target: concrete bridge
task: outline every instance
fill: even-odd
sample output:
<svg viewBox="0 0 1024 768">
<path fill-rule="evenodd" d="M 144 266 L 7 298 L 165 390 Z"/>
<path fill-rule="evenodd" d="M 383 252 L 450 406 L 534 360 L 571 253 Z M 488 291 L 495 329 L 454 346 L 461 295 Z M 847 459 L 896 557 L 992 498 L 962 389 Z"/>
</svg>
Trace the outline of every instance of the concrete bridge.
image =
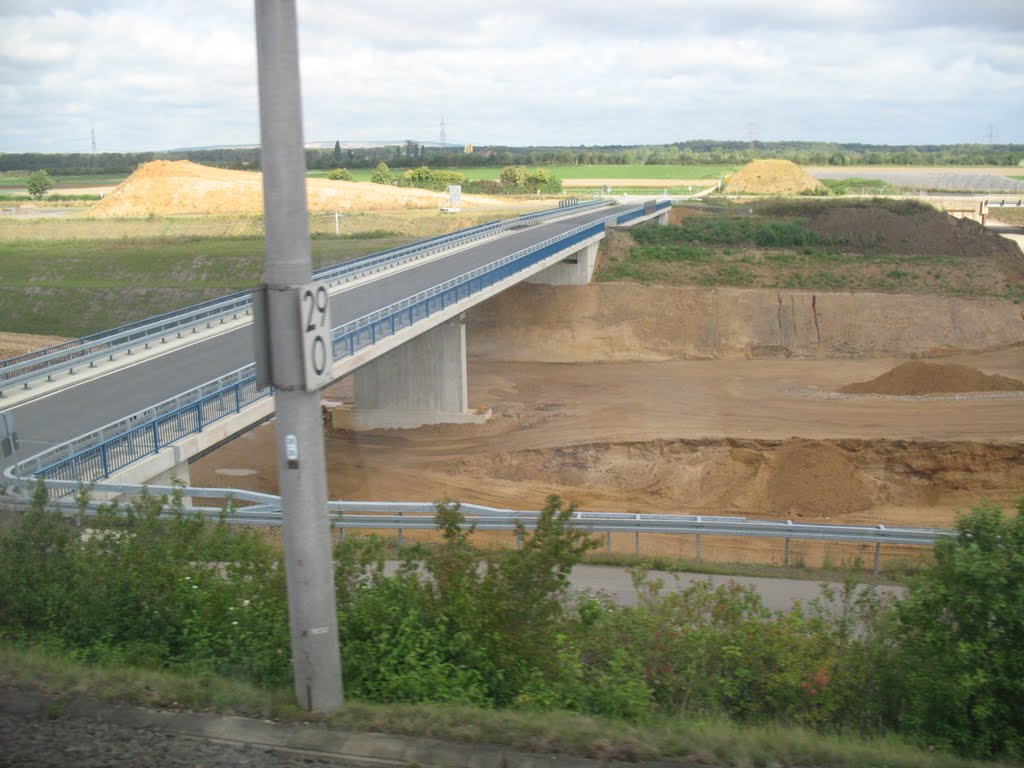
<svg viewBox="0 0 1024 768">
<path fill-rule="evenodd" d="M 138 325 L 145 330 L 126 348 L 83 363 L 82 344 L 40 356 L 23 386 L 2 388 L 0 431 L 17 432 L 19 448 L 0 459 L 7 483 L 32 476 L 87 482 L 114 479 L 124 483 L 163 483 L 173 476 L 188 482 L 188 463 L 272 416 L 275 405 L 271 390 L 256 386 L 251 312 L 232 299 L 233 314 L 168 333 L 163 317 Z M 629 226 L 654 219 L 667 224 L 668 202 L 645 201 L 634 205 L 586 206 L 551 211 L 550 215 L 521 217 L 479 237 L 451 237 L 452 245 L 413 260 L 398 252 L 394 258 L 371 259 L 372 268 L 331 284 L 331 315 L 334 321 L 332 380 L 354 375 L 355 407 L 339 417 L 350 428 L 412 427 L 430 423 L 483 421 L 488 416 L 471 408 L 468 401 L 464 312 L 521 281 L 561 285 L 588 283 L 593 275 L 598 245 L 608 226 Z"/>
</svg>

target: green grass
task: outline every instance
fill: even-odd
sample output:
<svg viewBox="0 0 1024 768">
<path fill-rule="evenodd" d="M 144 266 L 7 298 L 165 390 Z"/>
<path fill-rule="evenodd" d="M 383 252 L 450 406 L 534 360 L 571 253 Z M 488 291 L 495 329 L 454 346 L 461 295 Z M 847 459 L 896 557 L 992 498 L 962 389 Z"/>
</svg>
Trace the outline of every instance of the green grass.
<svg viewBox="0 0 1024 768">
<path fill-rule="evenodd" d="M 947 754 L 920 749 L 894 737 L 866 739 L 840 735 L 821 735 L 802 728 L 779 726 L 742 726 L 724 720 L 669 718 L 638 724 L 560 712 L 537 713 L 518 710 L 484 709 L 459 705 L 397 705 L 371 704 L 349 699 L 341 712 L 326 717 L 298 709 L 288 689 L 261 689 L 229 678 L 145 669 L 122 665 L 88 665 L 40 648 L 1 642 L 0 647 L 0 684 L 59 696 L 49 710 L 58 718 L 70 699 L 81 697 L 162 709 L 211 712 L 296 723 L 319 723 L 339 730 L 389 733 L 473 743 L 499 745 L 527 752 L 553 753 L 608 760 L 679 760 L 711 766 L 820 766 L 824 768 L 980 768 L 998 763 L 965 760 Z"/>
<path fill-rule="evenodd" d="M 876 179 L 854 177 L 846 179 L 820 179 L 821 182 L 831 194 L 838 195 L 891 195 L 900 193 L 901 188 L 888 182 Z"/>
<path fill-rule="evenodd" d="M 54 190 L 81 187 L 116 185 L 125 180 L 129 174 L 71 175 L 67 176 L 55 175 L 51 173 L 51 177 L 54 182 Z M 15 188 L 24 188 L 29 174 L 0 174 L 0 190 Z"/>
<path fill-rule="evenodd" d="M 633 280 L 647 284 L 663 284 L 923 294 L 965 297 L 992 297 L 1024 302 L 1024 284 L 1009 282 L 996 262 L 974 258 L 888 253 L 868 237 L 863 244 L 848 242 L 841 237 L 821 235 L 808 222 L 824 207 L 836 205 L 837 201 L 800 200 L 789 202 L 769 201 L 752 213 L 734 208 L 705 216 L 688 217 L 682 226 L 661 227 L 648 224 L 625 233 L 612 233 L 611 237 L 631 237 L 633 241 L 628 257 L 607 262 L 596 272 L 596 280 Z M 931 210 L 899 201 L 854 202 L 854 207 L 876 205 L 895 215 L 935 214 Z"/>
<path fill-rule="evenodd" d="M 263 280 L 264 248 L 262 237 L 216 237 L 98 240 L 30 240 L 0 241 L 0 310 L 5 331 L 80 336 L 252 286 Z M 379 231 L 344 237 L 319 237 L 312 240 L 313 261 L 316 267 L 338 263 L 352 258 L 413 242 L 414 238 Z"/>
<path fill-rule="evenodd" d="M 561 179 L 667 179 L 709 180 L 717 181 L 721 175 L 729 175 L 740 167 L 733 165 L 550 165 L 548 166 L 525 166 L 531 169 L 543 168 Z M 502 172 L 502 167 L 458 167 L 449 169 L 464 174 L 468 180 L 490 179 L 497 180 Z M 356 181 L 368 181 L 372 173 L 372 169 L 349 169 Z M 326 170 L 308 171 L 308 177 L 325 178 L 330 171 Z M 393 173 L 403 173 L 405 169 L 393 168 Z"/>
</svg>

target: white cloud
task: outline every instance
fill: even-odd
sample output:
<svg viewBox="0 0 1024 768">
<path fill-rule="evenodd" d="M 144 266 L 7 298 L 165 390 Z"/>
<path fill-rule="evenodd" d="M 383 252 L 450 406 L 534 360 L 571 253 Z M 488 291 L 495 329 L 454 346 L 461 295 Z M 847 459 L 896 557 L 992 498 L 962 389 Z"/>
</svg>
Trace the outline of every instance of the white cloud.
<svg viewBox="0 0 1024 768">
<path fill-rule="evenodd" d="M 997 126 L 1003 141 L 1024 141 L 1024 5 L 1017 0 L 904 0 L 838 0 L 810 5 L 783 0 L 719 0 L 699 6 L 683 0 L 635 0 L 628 4 L 575 0 L 473 0 L 448 0 L 411 6 L 407 0 L 380 0 L 355 7 L 330 0 L 298 0 L 306 138 L 310 140 L 436 138 L 442 113 L 452 140 L 509 144 L 655 143 L 692 138 L 740 138 L 754 122 L 761 137 L 899 143 L 939 143 L 977 140 L 989 123 Z M 95 124 L 100 149 L 113 151 L 256 142 L 259 138 L 253 7 L 247 0 L 108 2 L 23 2 L 0 7 L 0 151 L 80 151 L 88 148 L 89 124 Z"/>
</svg>

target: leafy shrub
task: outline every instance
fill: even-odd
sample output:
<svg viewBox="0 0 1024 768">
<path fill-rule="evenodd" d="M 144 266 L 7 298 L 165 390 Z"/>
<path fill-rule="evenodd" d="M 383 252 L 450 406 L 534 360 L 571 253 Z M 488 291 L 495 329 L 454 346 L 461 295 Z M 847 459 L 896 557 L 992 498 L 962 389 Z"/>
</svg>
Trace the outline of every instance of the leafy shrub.
<svg viewBox="0 0 1024 768">
<path fill-rule="evenodd" d="M 986 502 L 958 519 L 953 539 L 940 542 L 935 549 L 935 564 L 912 580 L 908 596 L 898 606 L 901 667 L 905 676 L 905 709 L 902 727 L 931 744 L 947 746 L 964 755 L 983 757 L 1005 755 L 1019 761 L 1024 755 L 1024 613 L 1024 498 L 1016 504 L 1017 516 L 1007 518 L 999 507 Z"/>
<path fill-rule="evenodd" d="M 351 172 L 344 168 L 336 168 L 328 173 L 326 177 L 330 180 L 343 181 L 356 181 Z"/>
</svg>

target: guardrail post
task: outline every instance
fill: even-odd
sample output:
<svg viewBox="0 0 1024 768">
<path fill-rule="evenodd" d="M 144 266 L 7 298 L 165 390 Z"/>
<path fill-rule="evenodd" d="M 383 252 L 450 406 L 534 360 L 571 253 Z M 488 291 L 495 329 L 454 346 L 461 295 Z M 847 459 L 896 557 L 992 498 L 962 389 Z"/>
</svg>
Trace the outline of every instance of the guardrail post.
<svg viewBox="0 0 1024 768">
<path fill-rule="evenodd" d="M 877 576 L 880 568 L 880 557 L 881 541 L 876 541 L 875 550 L 873 570 L 873 574 Z M 878 525 L 879 530 L 885 530 L 885 526 L 881 524 Z"/>
<path fill-rule="evenodd" d="M 240 383 L 236 383 L 233 388 L 235 396 L 236 405 L 235 410 L 236 413 L 239 413 L 241 409 L 241 400 Z"/>
<path fill-rule="evenodd" d="M 701 535 L 698 528 L 698 532 L 696 535 L 696 561 L 699 565 L 702 560 L 702 548 Z M 701 516 L 697 516 L 697 520 L 698 526 L 702 520 Z"/>
<path fill-rule="evenodd" d="M 523 543 L 523 536 L 521 528 L 516 528 L 516 550 L 521 550 Z"/>
<path fill-rule="evenodd" d="M 612 554 L 612 535 L 610 530 L 606 532 L 606 550 L 607 554 Z"/>
<path fill-rule="evenodd" d="M 784 566 L 788 567 L 790 563 L 790 538 L 786 538 L 785 543 Z M 792 526 L 793 524 L 791 520 L 786 520 L 787 526 Z"/>
<path fill-rule="evenodd" d="M 155 420 L 151 422 L 151 429 L 153 441 L 153 454 L 157 453 L 159 450 L 159 439 L 157 426 L 157 422 Z"/>
<path fill-rule="evenodd" d="M 203 428 L 203 404 L 201 399 L 196 403 L 197 419 L 197 431 L 201 432 Z"/>
<path fill-rule="evenodd" d="M 403 530 L 401 527 L 398 529 L 397 544 L 397 548 L 402 549 L 404 537 Z M 399 518 L 404 516 L 404 512 L 400 510 L 398 513 Z"/>
<path fill-rule="evenodd" d="M 635 534 L 635 554 L 638 558 L 640 555 L 640 534 L 638 530 Z"/>
<path fill-rule="evenodd" d="M 100 447 L 101 464 L 103 471 L 103 477 L 109 477 L 110 475 L 107 452 L 107 443 L 103 443 Z"/>
</svg>

